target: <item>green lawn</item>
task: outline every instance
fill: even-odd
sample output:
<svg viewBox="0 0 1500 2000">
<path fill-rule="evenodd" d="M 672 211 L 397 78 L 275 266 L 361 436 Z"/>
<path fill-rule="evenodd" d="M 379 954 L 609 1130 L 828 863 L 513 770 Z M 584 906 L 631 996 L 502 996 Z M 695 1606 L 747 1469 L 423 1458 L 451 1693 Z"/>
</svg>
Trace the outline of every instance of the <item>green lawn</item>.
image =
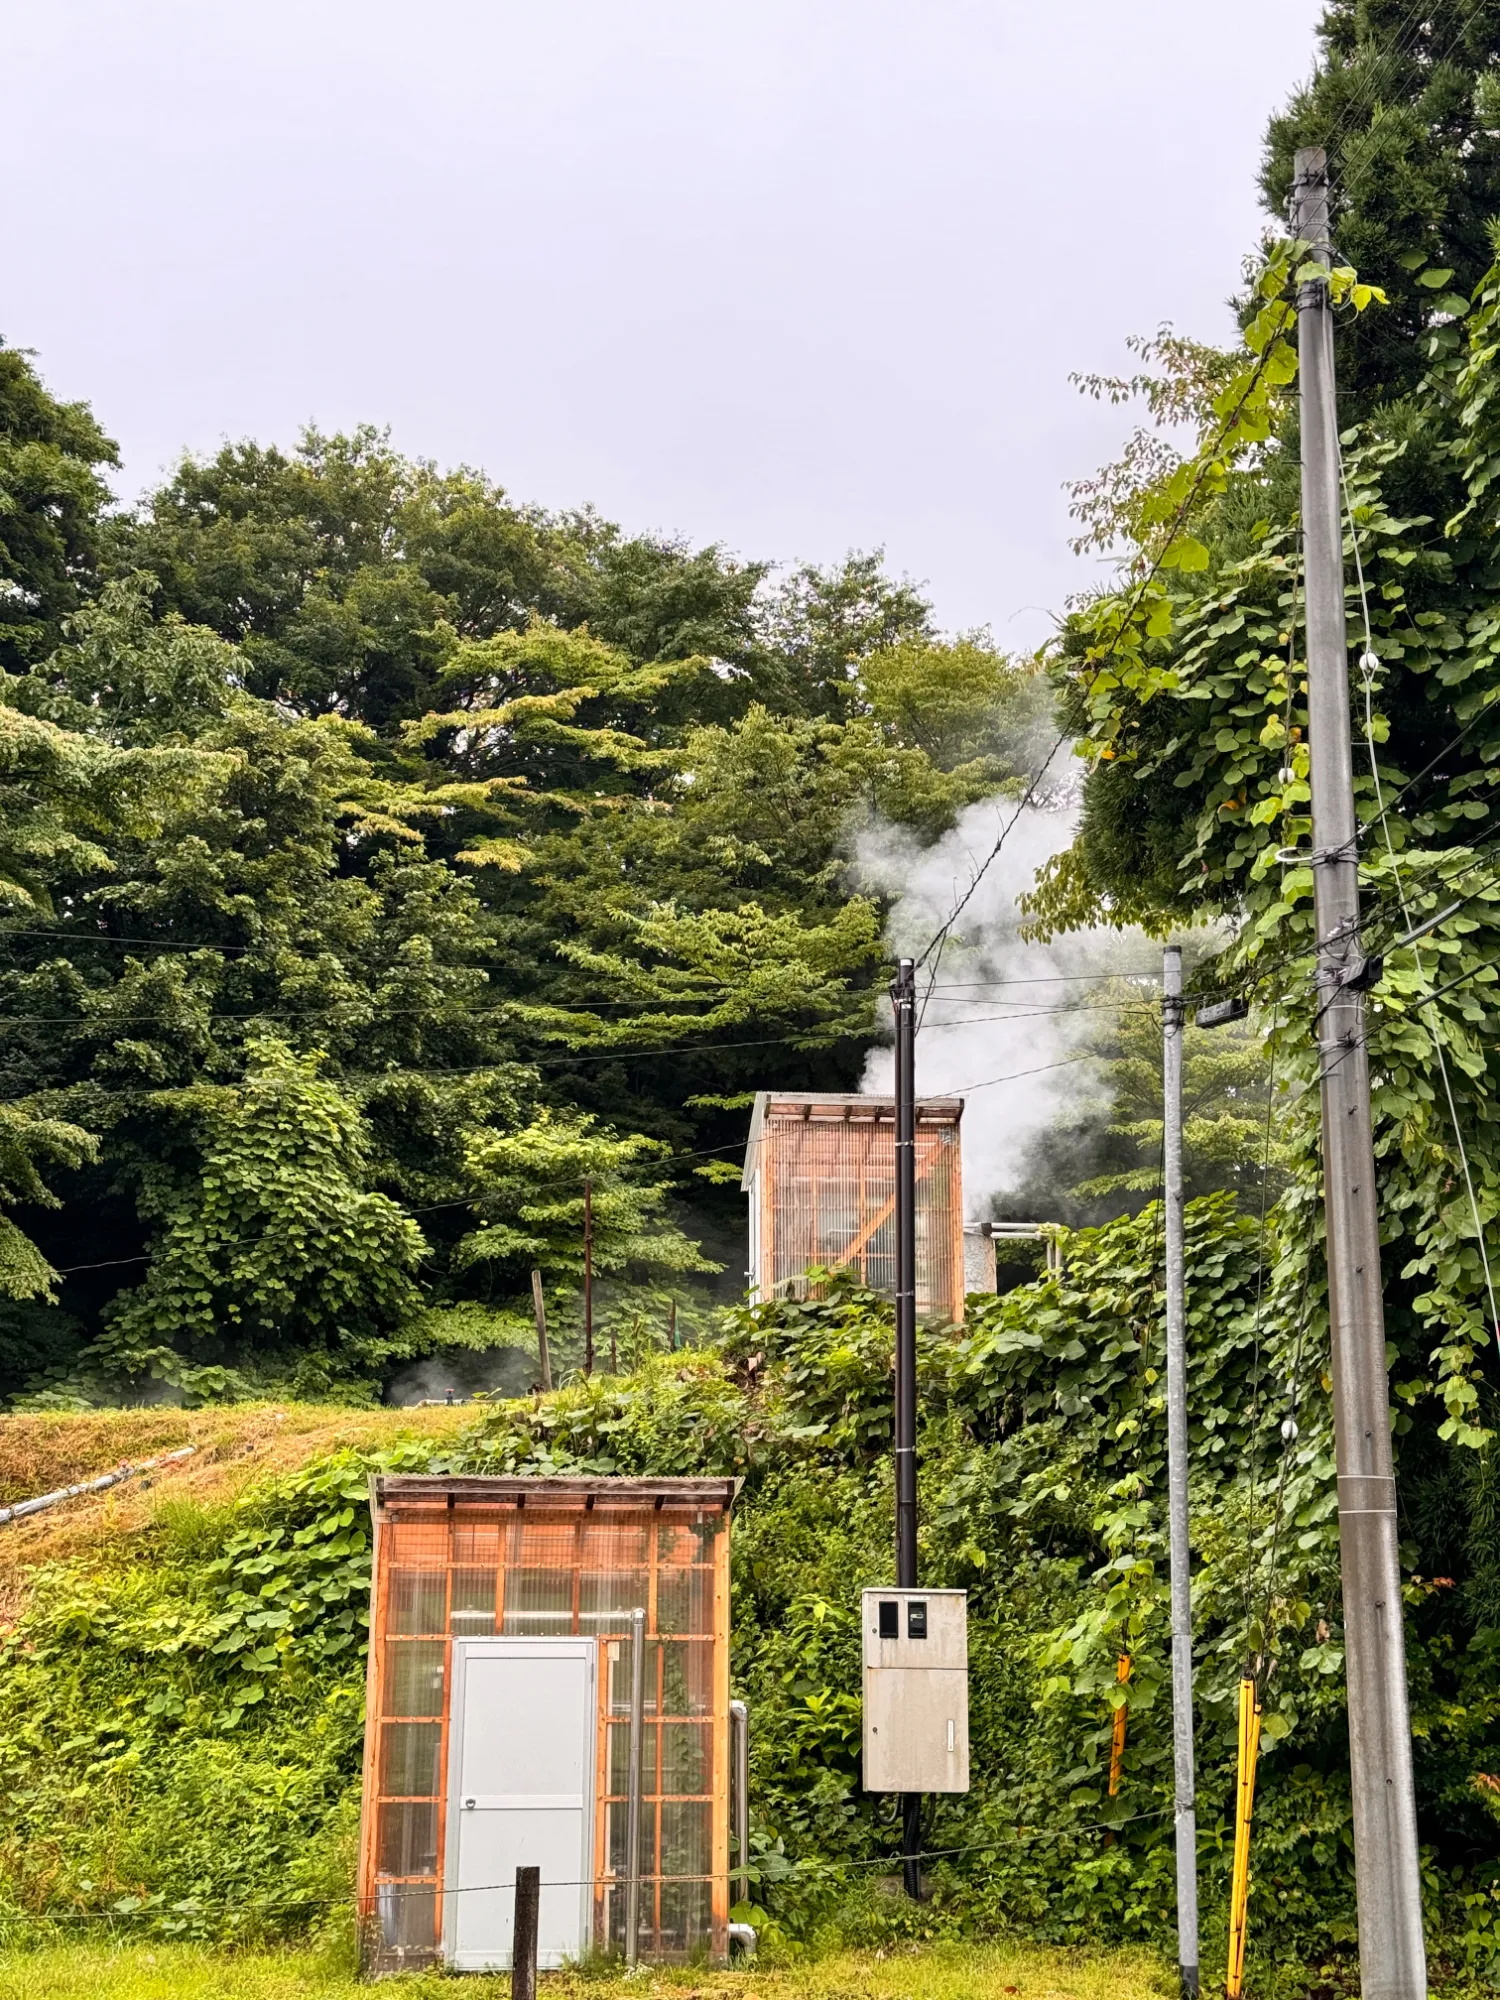
<svg viewBox="0 0 1500 2000">
<path fill-rule="evenodd" d="M 722 2000 L 1008 2000 L 1157 2000 L 1173 1988 L 1159 1961 L 1129 1952 L 1102 1957 L 1004 1946 L 896 1948 L 887 1954 L 845 1954 L 779 1970 L 650 1969 L 632 1978 L 544 1974 L 540 1987 L 545 2000 Z M 412 1975 L 374 1988 L 363 1986 L 332 1957 L 308 1952 L 230 1954 L 176 1945 L 106 1947 L 90 1945 L 0 1956 L 0 2000 L 223 2000 L 367 2000 L 381 1991 L 404 2000 L 490 2000 L 509 1993 L 509 1977 L 465 1977 L 460 1984 L 440 1975 Z"/>
</svg>

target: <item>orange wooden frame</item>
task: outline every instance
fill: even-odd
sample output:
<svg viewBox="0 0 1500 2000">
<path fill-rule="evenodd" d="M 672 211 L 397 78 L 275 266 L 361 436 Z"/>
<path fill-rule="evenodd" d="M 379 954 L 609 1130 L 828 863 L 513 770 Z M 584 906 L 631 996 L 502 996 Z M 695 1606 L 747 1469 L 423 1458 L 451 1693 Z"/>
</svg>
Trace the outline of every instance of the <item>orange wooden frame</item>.
<svg viewBox="0 0 1500 2000">
<path fill-rule="evenodd" d="M 656 1748 L 642 1798 L 655 1809 L 643 1938 L 647 1957 L 663 1923 L 663 1885 L 675 1881 L 708 1881 L 708 1944 L 718 1957 L 726 1951 L 729 1896 L 729 1512 L 738 1483 L 727 1480 L 504 1479 L 392 1475 L 372 1480 L 373 1560 L 358 1888 L 362 1962 L 371 1972 L 436 1961 L 441 1949 L 455 1577 L 461 1571 L 493 1577 L 493 1629 L 505 1629 L 509 1578 L 529 1567 L 523 1528 L 571 1530 L 569 1556 L 556 1566 L 571 1574 L 570 1608 L 560 1612 L 575 1633 L 592 1631 L 601 1639 L 595 1821 L 596 1939 L 608 1943 L 612 1877 L 609 1866 L 609 1647 L 628 1632 L 628 1617 L 584 1607 L 582 1579 L 619 1573 L 620 1533 L 640 1532 L 640 1562 L 631 1557 L 624 1569 L 645 1571 L 648 1638 L 709 1649 L 707 1712 L 664 1715 L 666 1644 L 656 1648 L 656 1685 L 647 1738 Z M 383 1737 L 388 1724 L 439 1723 L 437 1794 L 420 1800 L 384 1795 Z M 385 1714 L 392 1646 L 440 1642 L 443 1666 L 440 1714 L 418 1718 Z M 420 1805 L 436 1812 L 436 1873 L 408 1878 L 381 1871 L 381 1808 Z M 709 1846 L 702 1874 L 668 1877 L 662 1868 L 662 1805 L 699 1800 L 709 1807 Z M 664 1792 L 665 1727 L 700 1723 L 708 1742 L 709 1772 L 704 1790 L 681 1794 Z M 659 1580 L 668 1572 L 700 1575 L 708 1629 L 697 1633 L 658 1632 Z M 412 1629 L 394 1634 L 392 1578 L 441 1574 L 441 1632 Z M 386 1944 L 381 1915 L 382 1889 L 433 1898 L 432 1936 L 404 1947 Z M 663 1527 L 708 1526 L 708 1535 L 686 1547 Z M 438 1596 L 407 1586 L 406 1607 L 427 1598 L 429 1625 L 438 1617 Z"/>
<path fill-rule="evenodd" d="M 787 1162 L 795 1136 L 807 1127 L 859 1126 L 866 1135 L 856 1163 L 860 1210 L 865 1211 L 865 1179 L 874 1150 L 889 1147 L 889 1174 L 880 1178 L 894 1180 L 895 1149 L 893 1108 L 880 1100 L 851 1098 L 821 1100 L 773 1096 L 766 1106 L 753 1185 L 758 1199 L 757 1238 L 760 1272 L 775 1272 L 777 1231 L 776 1202 L 779 1174 Z M 934 1284 L 932 1271 L 922 1272 L 919 1246 L 919 1290 L 928 1292 L 936 1316 L 955 1325 L 962 1324 L 965 1308 L 962 1173 L 958 1136 L 961 1109 L 955 1099 L 952 1105 L 917 1105 L 916 1169 L 919 1188 L 941 1166 L 950 1173 L 946 1283 Z M 894 1213 L 894 1193 L 861 1217 L 855 1235 L 833 1262 L 834 1269 L 860 1263 L 873 1238 Z M 814 1165 L 798 1157 L 796 1169 L 815 1174 Z M 765 1296 L 776 1280 L 768 1274 Z"/>
</svg>

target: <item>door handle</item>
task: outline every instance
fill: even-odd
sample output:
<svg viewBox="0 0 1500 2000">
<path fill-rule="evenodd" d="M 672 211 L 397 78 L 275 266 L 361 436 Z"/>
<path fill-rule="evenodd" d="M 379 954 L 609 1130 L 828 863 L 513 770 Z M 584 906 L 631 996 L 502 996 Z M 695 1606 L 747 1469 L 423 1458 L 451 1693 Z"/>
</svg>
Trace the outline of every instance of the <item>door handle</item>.
<svg viewBox="0 0 1500 2000">
<path fill-rule="evenodd" d="M 476 1799 L 472 1797 L 464 1799 L 464 1806 L 466 1810 L 473 1810 L 476 1806 Z"/>
</svg>

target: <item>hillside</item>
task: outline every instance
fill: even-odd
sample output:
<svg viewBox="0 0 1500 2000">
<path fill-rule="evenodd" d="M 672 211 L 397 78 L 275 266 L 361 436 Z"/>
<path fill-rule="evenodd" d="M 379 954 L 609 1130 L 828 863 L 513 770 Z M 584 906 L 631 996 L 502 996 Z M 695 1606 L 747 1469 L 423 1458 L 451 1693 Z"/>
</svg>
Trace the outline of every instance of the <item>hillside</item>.
<svg viewBox="0 0 1500 2000">
<path fill-rule="evenodd" d="M 14 1618 L 30 1569 L 113 1543 L 125 1543 L 153 1527 L 164 1509 L 185 1501 L 206 1509 L 227 1506 L 256 1481 L 292 1471 L 346 1449 L 369 1454 L 408 1438 L 437 1439 L 451 1436 L 473 1417 L 472 1407 L 361 1410 L 283 1402 L 234 1405 L 191 1410 L 163 1406 L 75 1413 L 0 1416 L 0 1506 L 88 1479 L 128 1461 L 135 1463 L 191 1444 L 196 1456 L 99 1494 L 68 1500 L 45 1513 L 0 1527 L 0 1620 Z"/>
</svg>

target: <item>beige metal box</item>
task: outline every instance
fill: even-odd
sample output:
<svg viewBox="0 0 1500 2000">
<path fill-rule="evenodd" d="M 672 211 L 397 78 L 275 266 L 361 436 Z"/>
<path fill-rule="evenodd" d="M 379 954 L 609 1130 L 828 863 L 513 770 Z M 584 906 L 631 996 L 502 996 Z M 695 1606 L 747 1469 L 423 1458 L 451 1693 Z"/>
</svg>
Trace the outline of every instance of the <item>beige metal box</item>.
<svg viewBox="0 0 1500 2000">
<path fill-rule="evenodd" d="M 863 1778 L 867 1792 L 966 1792 L 969 1788 L 967 1620 L 966 1593 L 960 1590 L 909 1590 L 870 1588 L 862 1592 L 864 1687 Z"/>
</svg>

